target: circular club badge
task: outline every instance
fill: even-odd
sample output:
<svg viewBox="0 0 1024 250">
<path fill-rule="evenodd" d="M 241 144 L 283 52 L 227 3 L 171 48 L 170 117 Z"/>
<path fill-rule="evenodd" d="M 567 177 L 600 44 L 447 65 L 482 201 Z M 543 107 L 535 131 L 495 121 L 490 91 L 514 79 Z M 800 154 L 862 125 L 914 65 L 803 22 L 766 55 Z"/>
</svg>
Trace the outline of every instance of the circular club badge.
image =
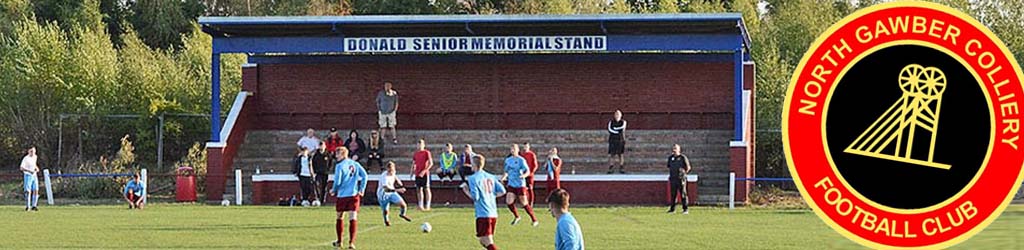
<svg viewBox="0 0 1024 250">
<path fill-rule="evenodd" d="M 882 4 L 860 10 L 831 27 L 815 41 L 798 66 L 789 86 L 783 112 L 783 140 L 790 171 L 805 200 L 822 220 L 847 238 L 872 248 L 943 248 L 959 243 L 980 231 L 999 216 L 1024 180 L 1024 143 L 1021 139 L 1024 97 L 1021 68 L 1003 43 L 981 23 L 961 12 L 938 4 L 913 1 L 901 1 Z"/>
</svg>

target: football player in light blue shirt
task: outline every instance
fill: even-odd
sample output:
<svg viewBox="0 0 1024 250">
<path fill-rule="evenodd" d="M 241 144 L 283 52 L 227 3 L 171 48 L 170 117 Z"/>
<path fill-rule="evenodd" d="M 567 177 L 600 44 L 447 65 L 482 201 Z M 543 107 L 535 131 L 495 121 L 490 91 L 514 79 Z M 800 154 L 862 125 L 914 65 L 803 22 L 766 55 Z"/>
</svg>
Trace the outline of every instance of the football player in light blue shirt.
<svg viewBox="0 0 1024 250">
<path fill-rule="evenodd" d="M 510 150 L 512 155 L 505 159 L 504 170 L 502 180 L 507 182 L 509 193 L 506 197 L 506 203 L 509 209 L 515 218 L 512 220 L 511 225 L 516 225 L 521 219 L 515 207 L 517 203 L 524 208 L 530 217 L 534 227 L 538 226 L 538 222 L 531 206 L 528 202 L 526 194 L 528 191 L 526 184 L 525 178 L 530 176 L 529 168 L 525 159 L 519 155 L 519 146 L 513 143 Z"/>
<path fill-rule="evenodd" d="M 123 190 L 123 195 L 126 200 L 129 204 L 129 209 L 137 208 L 138 209 L 143 209 L 144 205 L 143 198 L 144 197 L 145 185 L 141 180 L 139 174 L 135 173 L 132 180 L 129 181 L 125 186 Z"/>
<path fill-rule="evenodd" d="M 332 244 L 336 247 L 340 247 L 342 241 L 344 213 L 349 213 L 349 249 L 355 249 L 354 245 L 357 229 L 357 213 L 359 209 L 360 200 L 364 193 L 367 183 L 367 173 L 360 163 L 349 158 L 349 153 L 347 148 L 343 147 L 339 147 L 336 152 L 336 156 L 339 161 L 335 167 L 334 183 L 330 192 L 337 197 L 336 206 L 337 217 L 336 226 L 337 241 Z"/>
<path fill-rule="evenodd" d="M 476 230 L 479 243 L 488 250 L 498 249 L 493 240 L 493 236 L 498 214 L 497 211 L 496 198 L 505 195 L 506 191 L 496 177 L 484 170 L 485 160 L 484 156 L 480 155 L 474 155 L 474 160 L 477 164 L 473 165 L 474 174 L 470 175 L 467 179 L 461 186 L 462 191 L 474 202 L 476 221 Z"/>
<path fill-rule="evenodd" d="M 549 208 L 552 215 L 557 221 L 555 236 L 555 250 L 585 250 L 582 231 L 580 226 L 572 214 L 568 210 L 570 202 L 570 195 L 565 189 L 555 189 L 548 198 Z"/>
</svg>

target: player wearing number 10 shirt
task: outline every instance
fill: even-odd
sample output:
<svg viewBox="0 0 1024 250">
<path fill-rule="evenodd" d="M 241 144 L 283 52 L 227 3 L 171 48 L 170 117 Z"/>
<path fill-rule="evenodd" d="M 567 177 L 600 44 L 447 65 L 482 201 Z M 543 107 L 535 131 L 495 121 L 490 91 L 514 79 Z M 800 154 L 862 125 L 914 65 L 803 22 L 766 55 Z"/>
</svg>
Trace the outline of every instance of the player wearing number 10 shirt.
<svg viewBox="0 0 1024 250">
<path fill-rule="evenodd" d="M 497 220 L 497 213 L 496 198 L 504 195 L 506 191 L 499 181 L 497 177 L 485 171 L 484 168 L 485 158 L 481 155 L 475 155 L 477 165 L 473 167 L 474 172 L 462 186 L 462 190 L 467 196 L 473 200 L 474 204 L 476 220 L 476 230 L 479 243 L 485 248 L 489 250 L 494 250 L 498 249 L 493 240 L 494 231 Z"/>
</svg>

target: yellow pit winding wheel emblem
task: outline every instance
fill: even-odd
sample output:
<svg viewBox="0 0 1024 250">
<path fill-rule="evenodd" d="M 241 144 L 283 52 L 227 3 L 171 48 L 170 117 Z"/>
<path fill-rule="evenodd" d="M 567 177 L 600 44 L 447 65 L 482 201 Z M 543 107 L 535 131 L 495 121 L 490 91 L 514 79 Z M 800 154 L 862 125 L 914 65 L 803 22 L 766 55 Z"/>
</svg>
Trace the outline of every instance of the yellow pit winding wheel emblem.
<svg viewBox="0 0 1024 250">
<path fill-rule="evenodd" d="M 951 165 L 933 162 L 943 92 L 947 84 L 945 75 L 940 69 L 933 67 L 926 67 L 916 64 L 911 64 L 906 66 L 901 70 L 898 83 L 903 93 L 899 99 L 855 140 L 843 152 L 948 170 Z M 912 154 L 915 143 L 915 136 L 922 136 L 917 134 L 919 130 L 926 133 L 930 137 L 928 141 L 927 159 L 915 159 Z"/>
</svg>

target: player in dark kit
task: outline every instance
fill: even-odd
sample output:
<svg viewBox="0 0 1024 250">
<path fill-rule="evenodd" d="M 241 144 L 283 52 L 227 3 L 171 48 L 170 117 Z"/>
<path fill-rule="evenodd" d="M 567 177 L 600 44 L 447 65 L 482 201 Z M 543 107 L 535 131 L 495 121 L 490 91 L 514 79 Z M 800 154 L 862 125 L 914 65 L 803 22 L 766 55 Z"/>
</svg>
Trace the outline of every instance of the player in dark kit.
<svg viewBox="0 0 1024 250">
<path fill-rule="evenodd" d="M 689 162 L 687 157 L 681 153 L 681 145 L 675 144 L 672 150 L 672 155 L 669 156 L 667 166 L 669 170 L 669 181 L 671 192 L 671 200 L 670 209 L 666 212 L 671 213 L 675 212 L 677 198 L 681 195 L 683 211 L 683 214 L 688 214 L 688 202 L 687 198 L 685 176 L 691 169 Z"/>
</svg>

